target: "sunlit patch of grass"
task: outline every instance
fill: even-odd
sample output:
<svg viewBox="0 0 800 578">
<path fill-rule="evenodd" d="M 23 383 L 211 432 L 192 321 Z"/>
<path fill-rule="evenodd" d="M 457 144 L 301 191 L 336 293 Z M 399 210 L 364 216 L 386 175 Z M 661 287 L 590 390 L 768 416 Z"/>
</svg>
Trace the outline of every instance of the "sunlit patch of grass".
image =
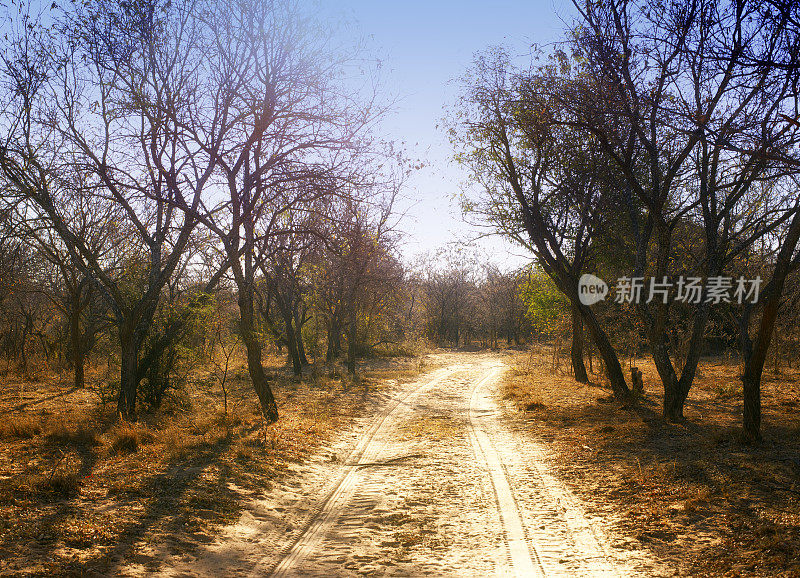
<svg viewBox="0 0 800 578">
<path fill-rule="evenodd" d="M 52 495 L 57 498 L 68 498 L 76 496 L 79 492 L 81 484 L 81 480 L 75 472 L 57 470 L 51 474 L 41 479 L 36 484 L 36 488 L 40 493 Z"/>
<path fill-rule="evenodd" d="M 41 499 L 47 502 L 75 497 L 79 494 L 82 483 L 74 457 L 71 453 L 62 453 L 53 463 L 44 468 L 14 477 L 8 487 L 14 494 L 31 499 Z"/>
<path fill-rule="evenodd" d="M 740 380 L 716 380 L 712 388 L 712 390 L 719 399 L 741 398 L 742 394 L 742 384 Z"/>
<path fill-rule="evenodd" d="M 136 453 L 142 445 L 152 443 L 155 439 L 155 435 L 145 425 L 137 423 L 133 424 L 127 423 L 122 423 L 115 426 L 109 433 L 111 440 L 110 449 L 111 455 L 120 455 Z"/>
</svg>

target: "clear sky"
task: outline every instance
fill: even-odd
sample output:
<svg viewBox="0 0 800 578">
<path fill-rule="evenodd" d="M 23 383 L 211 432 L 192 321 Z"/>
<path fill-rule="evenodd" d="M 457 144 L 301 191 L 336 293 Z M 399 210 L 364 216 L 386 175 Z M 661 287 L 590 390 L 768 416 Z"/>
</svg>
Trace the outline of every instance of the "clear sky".
<svg viewBox="0 0 800 578">
<path fill-rule="evenodd" d="M 491 46 L 504 45 L 526 62 L 532 44 L 545 45 L 560 39 L 566 24 L 572 21 L 575 10 L 570 0 L 504 0 L 500 1 L 454 0 L 299 0 L 336 25 L 343 23 L 343 33 L 354 36 L 351 42 L 363 37 L 367 54 L 380 59 L 382 92 L 396 100 L 393 112 L 382 120 L 380 130 L 387 140 L 404 142 L 410 158 L 424 160 L 427 166 L 409 178 L 399 209 L 407 214 L 399 226 L 406 234 L 403 252 L 410 259 L 420 253 L 437 249 L 452 241 L 475 238 L 488 231 L 471 227 L 463 222 L 456 197 L 465 182 L 465 173 L 451 161 L 452 150 L 440 125 L 447 105 L 453 105 L 459 93 L 458 79 L 466 72 L 475 54 Z M 514 267 L 529 262 L 530 257 L 521 249 L 496 239 L 482 241 L 481 246 L 497 264 Z M 32 0 L 33 12 L 41 5 L 50 5 L 40 0 Z"/>
<path fill-rule="evenodd" d="M 355 32 L 364 37 L 368 46 L 382 61 L 382 88 L 398 98 L 394 112 L 382 122 L 381 129 L 389 139 L 405 142 L 410 156 L 427 161 L 427 167 L 412 176 L 405 191 L 406 199 L 402 204 L 407 214 L 400 227 L 407 233 L 404 251 L 407 257 L 437 248 L 458 238 L 473 238 L 483 232 L 464 224 L 455 197 L 465 180 L 465 174 L 450 160 L 452 152 L 446 136 L 438 126 L 444 115 L 444 107 L 454 103 L 459 92 L 458 80 L 469 67 L 475 53 L 494 45 L 504 45 L 523 58 L 528 55 L 532 44 L 544 45 L 560 39 L 565 23 L 572 21 L 574 8 L 569 0 L 488 1 L 422 0 L 391 1 L 371 0 L 329 0 L 323 3 L 326 12 L 354 24 Z M 483 241 L 483 247 L 499 265 L 518 266 L 530 259 L 522 250 L 499 241 Z"/>
</svg>

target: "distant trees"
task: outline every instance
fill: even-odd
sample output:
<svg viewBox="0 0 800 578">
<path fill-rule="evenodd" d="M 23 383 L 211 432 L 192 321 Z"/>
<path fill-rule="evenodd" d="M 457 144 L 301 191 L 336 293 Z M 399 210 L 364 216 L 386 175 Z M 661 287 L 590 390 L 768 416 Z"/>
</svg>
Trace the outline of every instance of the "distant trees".
<svg viewBox="0 0 800 578">
<path fill-rule="evenodd" d="M 384 343 L 399 343 L 404 338 L 402 329 L 398 326 L 404 294 L 403 280 L 404 272 L 397 250 L 397 236 L 393 228 L 392 206 L 395 192 L 391 186 L 383 193 L 376 189 L 372 201 L 359 203 L 346 199 L 333 209 L 330 226 L 332 230 L 326 240 L 322 259 L 314 266 L 315 283 L 314 300 L 320 310 L 327 335 L 326 359 L 333 359 L 343 352 L 342 337 L 347 341 L 346 358 L 348 370 L 355 374 L 356 357 Z"/>
<path fill-rule="evenodd" d="M 507 345 L 521 345 L 522 341 L 528 337 L 524 314 L 525 306 L 521 286 L 525 277 L 524 273 L 516 271 L 504 272 L 496 265 L 489 264 L 483 266 L 484 281 L 478 286 L 480 303 L 479 312 L 479 321 L 488 335 L 489 347 L 498 348 L 500 340 L 504 339 Z"/>
<path fill-rule="evenodd" d="M 472 333 L 477 297 L 475 283 L 475 271 L 468 264 L 452 258 L 443 268 L 430 269 L 425 275 L 422 286 L 428 336 L 435 342 L 458 347 L 462 341 L 467 341 Z"/>
<path fill-rule="evenodd" d="M 524 271 L 503 271 L 498 266 L 480 262 L 481 258 L 465 248 L 450 248 L 426 256 L 426 263 L 408 283 L 409 289 L 416 291 L 414 297 L 421 312 L 420 325 L 429 341 L 440 346 L 458 347 L 471 345 L 476 341 L 483 347 L 499 348 L 504 341 L 504 346 L 521 345 L 530 341 L 532 329 L 526 316 L 527 300 L 525 293 L 528 276 Z"/>
</svg>

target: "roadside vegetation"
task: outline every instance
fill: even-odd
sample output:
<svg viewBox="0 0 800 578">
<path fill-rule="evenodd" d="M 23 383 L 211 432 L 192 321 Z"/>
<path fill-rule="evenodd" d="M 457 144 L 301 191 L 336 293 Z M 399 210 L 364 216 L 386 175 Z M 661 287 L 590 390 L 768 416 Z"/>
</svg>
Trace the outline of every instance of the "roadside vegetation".
<svg viewBox="0 0 800 578">
<path fill-rule="evenodd" d="M 336 432 L 373 410 L 377 394 L 424 369 L 424 353 L 434 348 L 516 350 L 521 358 L 504 391 L 522 428 L 553 444 L 573 488 L 628 529 L 630 537 L 693 574 L 798 574 L 800 283 L 800 4 L 790 0 L 577 1 L 560 43 L 533 51 L 527 64 L 503 47 L 486 47 L 463 77 L 460 96 L 443 122 L 466 178 L 462 198 L 465 218 L 527 251 L 530 265 L 506 271 L 469 245 L 455 243 L 409 260 L 403 253 L 396 201 L 418 164 L 375 132 L 391 107 L 380 86 L 380 64 L 317 21 L 310 7 L 293 0 L 145 0 L 130 2 L 90 0 L 66 5 L 13 2 L 5 8 L 0 80 L 0 466 L 0 573 L 110 572 L 141 543 L 162 539 L 187 552 L 237 516 L 245 499 L 267 492 Z M 587 304 L 579 280 L 587 274 L 612 285 L 605 300 Z M 448 424 L 409 424 L 408 436 L 447 437 Z M 641 293 L 619 293 L 623 281 L 639 280 Z"/>
<path fill-rule="evenodd" d="M 159 562 L 141 553 L 150 543 L 172 556 L 190 552 L 214 539 L 216 530 L 237 520 L 246 503 L 269 495 L 290 477 L 292 465 L 303 461 L 342 428 L 374 409 L 377 400 L 420 372 L 419 362 L 412 358 L 389 358 L 370 361 L 354 382 L 342 364 L 295 381 L 282 358 L 268 357 L 264 362 L 284 414 L 280 421 L 267 425 L 250 391 L 246 363 L 240 351 L 230 361 L 230 373 L 225 394 L 208 366 L 192 371 L 180 393 L 167 399 L 159 411 L 146 413 L 137 423 L 119 422 L 112 401 L 102 402 L 94 385 L 103 383 L 105 368 L 90 368 L 85 389 L 72 388 L 67 374 L 42 376 L 38 381 L 19 381 L 10 374 L 0 407 L 2 448 L 0 452 L 0 513 L 0 574 L 49 576 L 91 572 L 107 574 L 132 563 L 142 563 L 150 572 L 159 570 Z"/>
<path fill-rule="evenodd" d="M 551 448 L 550 462 L 587 507 L 589 514 L 613 523 L 622 536 L 614 547 L 648 550 L 683 576 L 796 576 L 800 571 L 800 433 L 798 369 L 783 367 L 765 372 L 764 388 L 765 442 L 756 446 L 744 442 L 738 423 L 741 413 L 741 366 L 726 355 L 702 359 L 693 393 L 686 405 L 686 421 L 677 424 L 664 421 L 659 414 L 662 397 L 655 368 L 645 357 L 633 360 L 642 370 L 645 388 L 640 398 L 624 403 L 615 400 L 602 372 L 590 372 L 590 383 L 576 384 L 563 362 L 555 365 L 551 346 L 541 346 L 518 356 L 503 391 L 510 417 L 526 433 Z"/>
</svg>

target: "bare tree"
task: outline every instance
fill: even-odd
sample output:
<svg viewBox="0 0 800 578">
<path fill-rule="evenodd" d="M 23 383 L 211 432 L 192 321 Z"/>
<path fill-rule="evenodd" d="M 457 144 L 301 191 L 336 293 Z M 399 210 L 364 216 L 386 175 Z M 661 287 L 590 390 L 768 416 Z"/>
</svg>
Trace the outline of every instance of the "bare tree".
<svg viewBox="0 0 800 578">
<path fill-rule="evenodd" d="M 396 254 L 396 235 L 393 229 L 393 203 L 396 188 L 392 187 L 385 194 L 380 191 L 382 184 L 374 182 L 363 191 L 353 191 L 330 208 L 329 231 L 324 243 L 325 249 L 314 269 L 314 298 L 327 329 L 327 360 L 331 361 L 341 353 L 341 338 L 345 336 L 347 345 L 346 358 L 348 369 L 353 375 L 356 371 L 356 360 L 364 351 L 378 345 L 389 338 L 390 329 L 380 325 L 389 316 L 398 297 L 403 271 Z"/>
<path fill-rule="evenodd" d="M 477 267 L 465 250 L 451 249 L 442 250 L 436 255 L 426 257 L 426 264 L 422 280 L 422 298 L 428 337 L 436 343 L 458 347 L 463 341 L 465 345 L 473 327 L 476 316 L 477 286 Z"/>
<path fill-rule="evenodd" d="M 148 2 L 122 5 L 100 1 L 83 3 L 77 10 L 63 14 L 62 30 L 55 36 L 65 49 L 54 62 L 48 45 L 35 35 L 40 29 L 31 23 L 25 36 L 13 45 L 20 48 L 4 60 L 12 107 L 6 110 L 7 137 L 0 151 L 0 169 L 17 196 L 49 224 L 67 248 L 75 266 L 92 280 L 111 310 L 121 346 L 119 413 L 126 419 L 136 419 L 139 352 L 157 308 L 162 290 L 176 271 L 197 222 L 193 216 L 174 209 L 176 199 L 196 209 L 217 162 L 210 155 L 189 146 L 184 127 L 187 120 L 201 113 L 198 57 L 202 52 L 193 3 Z M 127 243 L 119 248 L 116 263 L 107 263 L 92 251 L 63 210 L 65 197 L 75 193 L 118 207 L 120 219 L 112 224 Z"/>
<path fill-rule="evenodd" d="M 259 309 L 262 317 L 269 325 L 278 343 L 286 345 L 289 359 L 295 375 L 301 375 L 303 366 L 309 364 L 302 335 L 303 327 L 309 319 L 309 294 L 312 289 L 311 273 L 322 252 L 322 239 L 326 236 L 318 211 L 300 209 L 283 213 L 280 217 L 279 232 L 259 239 L 260 270 L 263 276 L 264 290 L 258 293 Z"/>
<path fill-rule="evenodd" d="M 595 143 L 569 127 L 570 111 L 548 96 L 549 80 L 557 75 L 563 63 L 558 62 L 520 74 L 511 67 L 508 56 L 499 48 L 477 59 L 455 118 L 452 134 L 461 150 L 458 158 L 467 166 L 484 193 L 484 201 L 475 207 L 493 226 L 533 252 L 544 270 L 569 299 L 573 309 L 585 322 L 603 358 L 612 388 L 618 397 L 626 397 L 629 391 L 613 345 L 594 311 L 579 302 L 578 283 L 580 275 L 591 258 L 598 233 L 608 215 L 614 215 L 619 193 L 613 185 L 613 175 Z M 577 378 L 584 378 L 582 356 L 574 371 Z"/>
<path fill-rule="evenodd" d="M 574 90 L 550 92 L 575 111 L 576 125 L 590 132 L 623 174 L 630 193 L 634 237 L 636 258 L 634 276 L 649 272 L 658 280 L 670 275 L 676 228 L 689 219 L 701 222 L 706 236 L 698 270 L 706 277 L 719 276 L 736 256 L 769 231 L 782 227 L 795 213 L 794 201 L 778 189 L 767 184 L 787 177 L 785 155 L 797 145 L 797 133 L 788 121 L 796 116 L 798 47 L 796 5 L 788 2 L 713 2 L 690 0 L 666 3 L 622 1 L 574 3 L 580 12 L 580 31 L 574 35 L 573 49 L 587 68 L 581 83 L 573 83 Z M 651 353 L 664 386 L 664 416 L 680 420 L 701 351 L 702 336 L 709 314 L 710 301 L 704 298 L 696 307 L 691 335 L 680 375 L 673 362 L 667 336 L 670 305 L 659 300 L 636 307 L 648 330 Z M 757 438 L 755 407 L 745 402 L 745 429 Z M 758 360 L 745 374 L 746 389 L 756 388 Z M 784 239 L 789 245 L 781 262 L 789 261 L 797 240 L 790 232 Z M 769 313 L 763 319 L 765 341 L 772 325 Z M 784 268 L 777 266 L 778 278 Z"/>
<path fill-rule="evenodd" d="M 255 302 L 258 267 L 265 257 L 259 254 L 262 239 L 281 232 L 282 216 L 326 195 L 335 195 L 351 178 L 353 161 L 368 144 L 361 135 L 377 112 L 354 96 L 360 91 L 342 91 L 341 74 L 349 56 L 340 57 L 327 40 L 330 36 L 303 14 L 301 9 L 291 1 L 243 0 L 204 5 L 202 36 L 207 74 L 202 88 L 208 108 L 186 120 L 186 133 L 191 135 L 193 146 L 213 161 L 218 187 L 196 205 L 175 197 L 178 206 L 212 232 L 221 243 L 238 290 L 241 336 L 247 351 L 248 369 L 267 422 L 278 419 L 277 407 L 261 361 L 262 346 L 258 330 Z"/>
</svg>

